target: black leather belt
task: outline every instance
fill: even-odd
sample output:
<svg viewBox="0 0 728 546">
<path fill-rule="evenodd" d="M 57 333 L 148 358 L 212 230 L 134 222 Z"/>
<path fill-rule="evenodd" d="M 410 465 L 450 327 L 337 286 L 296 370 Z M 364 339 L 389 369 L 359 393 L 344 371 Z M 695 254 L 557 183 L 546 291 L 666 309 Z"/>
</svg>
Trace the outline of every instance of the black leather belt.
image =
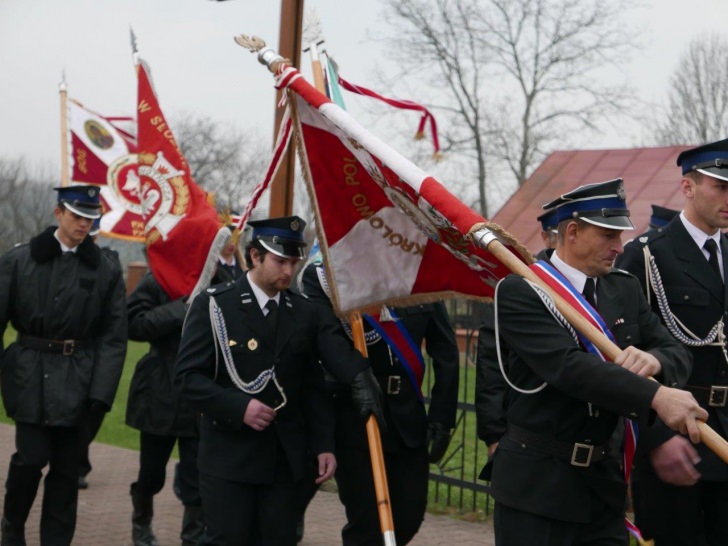
<svg viewBox="0 0 728 546">
<path fill-rule="evenodd" d="M 606 446 L 599 446 L 583 443 L 572 443 L 562 442 L 548 436 L 532 432 L 511 424 L 509 424 L 505 434 L 505 437 L 521 445 L 542 453 L 556 457 L 567 462 L 573 466 L 588 468 L 591 464 L 600 461 L 605 457 Z"/>
<path fill-rule="evenodd" d="M 77 340 L 57 340 L 41 338 L 22 334 L 18 334 L 18 342 L 21 346 L 40 351 L 59 354 L 66 356 L 71 356 L 77 350 L 84 346 L 84 342 Z"/>
<path fill-rule="evenodd" d="M 723 385 L 703 386 L 686 385 L 685 389 L 692 393 L 698 402 L 702 405 L 706 405 L 710 407 L 726 407 L 728 400 L 728 386 Z"/>
</svg>

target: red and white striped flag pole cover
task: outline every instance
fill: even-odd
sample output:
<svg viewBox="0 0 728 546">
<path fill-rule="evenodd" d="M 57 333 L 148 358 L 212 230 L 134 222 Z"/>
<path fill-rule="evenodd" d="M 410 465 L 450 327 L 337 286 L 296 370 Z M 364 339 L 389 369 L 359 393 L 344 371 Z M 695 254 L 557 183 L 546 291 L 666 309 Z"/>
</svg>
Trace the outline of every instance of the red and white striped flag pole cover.
<svg viewBox="0 0 728 546">
<path fill-rule="evenodd" d="M 295 68 L 284 66 L 277 76 L 277 86 L 295 92 L 303 168 L 317 219 L 318 234 L 332 289 L 332 299 L 337 313 L 341 314 L 371 306 L 385 304 L 404 305 L 458 295 L 490 298 L 498 280 L 511 271 L 489 252 L 475 244 L 467 235 L 485 223 L 485 219 L 454 197 L 443 185 L 366 130 L 347 113 L 308 83 Z M 501 232 L 498 237 L 513 250 L 518 250 L 525 262 L 529 253 L 506 233 Z"/>
<path fill-rule="evenodd" d="M 220 224 L 215 208 L 208 202 L 206 194 L 192 179 L 189 167 L 160 108 L 144 63 L 140 62 L 138 66 L 138 99 L 137 112 L 138 120 L 140 197 L 144 220 L 148 262 L 153 275 L 171 299 L 190 295 L 200 277 L 218 232 Z"/>
</svg>

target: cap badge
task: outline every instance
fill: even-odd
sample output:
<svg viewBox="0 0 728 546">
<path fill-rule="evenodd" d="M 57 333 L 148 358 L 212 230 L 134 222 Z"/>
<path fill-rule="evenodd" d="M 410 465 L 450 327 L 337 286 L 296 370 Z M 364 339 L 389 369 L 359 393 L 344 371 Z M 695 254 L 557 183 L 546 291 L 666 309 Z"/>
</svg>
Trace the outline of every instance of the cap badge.
<svg viewBox="0 0 728 546">
<path fill-rule="evenodd" d="M 299 220 L 294 220 L 290 223 L 290 227 L 294 232 L 299 230 L 300 228 L 300 223 L 297 221 Z"/>
<path fill-rule="evenodd" d="M 617 189 L 617 195 L 620 199 L 625 200 L 626 200 L 626 194 L 623 185 L 620 184 Z"/>
<path fill-rule="evenodd" d="M 94 188 L 90 188 L 88 191 L 88 192 L 89 197 L 93 197 L 92 198 L 96 196 L 96 189 Z"/>
</svg>

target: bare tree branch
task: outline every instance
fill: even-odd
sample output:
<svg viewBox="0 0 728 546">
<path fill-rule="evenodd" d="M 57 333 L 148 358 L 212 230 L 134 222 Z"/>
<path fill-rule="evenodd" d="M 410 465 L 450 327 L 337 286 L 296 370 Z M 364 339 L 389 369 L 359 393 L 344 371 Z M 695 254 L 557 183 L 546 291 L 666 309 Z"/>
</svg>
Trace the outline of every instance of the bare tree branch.
<svg viewBox="0 0 728 546">
<path fill-rule="evenodd" d="M 648 121 L 655 144 L 664 145 L 687 144 L 700 144 L 725 138 L 728 127 L 728 39 L 716 34 L 694 38 L 677 64 L 674 72 L 671 76 L 666 108 L 657 108 L 657 114 L 653 119 Z"/>
<path fill-rule="evenodd" d="M 604 65 L 624 63 L 635 45 L 630 37 L 635 35 L 625 19 L 632 5 L 625 0 L 599 0 L 385 0 L 387 20 L 392 31 L 387 38 L 392 53 L 406 74 L 416 74 L 430 84 L 429 90 L 443 106 L 432 107 L 448 118 L 443 124 L 443 140 L 451 146 L 451 152 L 462 153 L 467 150 L 478 189 L 478 208 L 488 215 L 488 167 L 503 170 L 494 161 L 501 162 L 519 183 L 523 182 L 538 161 L 556 146 L 563 146 L 577 130 L 594 128 L 609 114 L 629 108 L 631 95 L 626 85 L 600 83 L 597 73 Z"/>
</svg>

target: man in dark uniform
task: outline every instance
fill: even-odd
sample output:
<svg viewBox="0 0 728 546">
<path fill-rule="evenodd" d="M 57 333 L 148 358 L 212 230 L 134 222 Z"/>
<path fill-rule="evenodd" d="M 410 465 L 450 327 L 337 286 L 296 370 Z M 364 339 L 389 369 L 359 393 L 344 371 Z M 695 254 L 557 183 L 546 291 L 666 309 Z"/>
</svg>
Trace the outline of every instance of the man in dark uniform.
<svg viewBox="0 0 728 546">
<path fill-rule="evenodd" d="M 649 224 L 650 230 L 656 230 L 661 231 L 680 211 L 653 204 L 651 206 L 651 214 Z"/>
<path fill-rule="evenodd" d="M 364 419 L 374 412 L 381 421 L 381 392 L 365 358 L 350 346 L 338 323 L 319 313 L 316 306 L 288 289 L 300 259 L 304 256 L 303 221 L 296 216 L 249 222 L 253 233 L 244 253 L 248 272 L 233 283 L 213 287 L 195 298 L 186 321 L 177 362 L 177 377 L 182 381 L 183 393 L 202 413 L 199 460 L 200 484 L 206 527 L 201 544 L 250 544 L 258 531 L 262 545 L 291 546 L 295 544 L 297 491 L 308 469 L 307 449 L 317 457 L 319 483 L 331 478 L 335 470 L 331 400 L 326 394 L 320 360 L 340 372 L 350 386 L 359 416 Z"/>
<path fill-rule="evenodd" d="M 593 305 L 623 351 L 611 363 L 584 349 L 547 305 L 549 300 L 520 276 L 509 275 L 497 287 L 495 300 L 500 338 L 508 346 L 507 369 L 511 386 L 506 394 L 507 428 L 495 451 L 491 487 L 496 503 L 494 519 L 496 543 L 503 546 L 578 545 L 627 545 L 627 532 L 623 522 L 626 485 L 617 461 L 605 455 L 607 444 L 620 416 L 647 423 L 652 409 L 672 427 L 689 432 L 693 441 L 700 441 L 696 420 L 707 416 L 690 394 L 646 378 L 651 375 L 670 386 L 685 380 L 690 370 L 690 354 L 674 340 L 648 307 L 635 277 L 611 268 L 614 260 L 622 250 L 621 230 L 631 229 L 621 179 L 579 187 L 543 207 L 558 214 L 558 244 L 551 257 L 552 275 Z"/>
<path fill-rule="evenodd" d="M 487 444 L 489 460 L 480 477 L 486 481 L 490 481 L 492 466 L 492 457 L 506 428 L 506 411 L 504 402 L 507 385 L 500 370 L 495 342 L 495 323 L 494 310 L 492 302 L 484 305 L 483 322 L 479 328 L 478 339 L 476 369 L 475 404 L 477 432 L 478 438 Z M 540 215 L 537 219 L 541 225 L 541 237 L 545 247 L 534 256 L 538 260 L 548 260 L 555 250 L 558 238 L 557 227 L 557 215 L 552 209 Z M 501 360 L 505 362 L 507 347 L 500 346 L 502 353 Z"/>
<path fill-rule="evenodd" d="M 180 460 L 176 468 L 176 484 L 184 509 L 181 537 L 183 546 L 195 546 L 203 530 L 204 523 L 198 484 L 197 456 L 198 448 L 198 434 L 197 417 L 187 401 L 182 399 L 179 386 L 175 384 L 175 363 L 183 326 L 188 306 L 185 298 L 171 299 L 149 271 L 141 280 L 127 300 L 130 339 L 150 343 L 150 350 L 137 364 L 130 384 L 127 405 L 126 424 L 140 431 L 139 473 L 130 490 L 133 508 L 132 519 L 132 537 L 134 546 L 154 546 L 157 542 L 151 527 L 153 515 L 153 497 L 163 488 L 166 477 L 166 467 L 174 447 L 178 445 Z"/>
<path fill-rule="evenodd" d="M 17 331 L 19 337 L 0 356 L 2 396 L 7 414 L 16 421 L 16 451 L 12 456 L 7 477 L 1 541 L 3 546 L 25 545 L 24 526 L 36 495 L 43 468 L 51 464 L 45 480 L 40 530 L 41 545 L 70 545 L 75 531 L 78 488 L 79 458 L 78 448 L 88 416 L 109 411 L 114 399 L 123 366 L 126 349 L 126 315 L 124 301 L 125 289 L 119 265 L 97 247 L 88 235 L 93 219 L 100 215 L 99 188 L 94 186 L 58 187 L 58 203 L 53 211 L 59 227 L 50 227 L 27 243 L 16 247 L 0 258 L 0 332 L 4 332 L 9 321 Z"/>
<path fill-rule="evenodd" d="M 240 277 L 243 273 L 242 267 L 239 258 L 239 253 L 236 238 L 232 237 L 223 248 L 218 259 L 218 267 L 216 277 L 219 282 L 233 281 Z M 228 224 L 228 228 L 233 235 L 235 232 L 236 225 Z"/>
<path fill-rule="evenodd" d="M 445 454 L 456 419 L 459 377 L 459 352 L 454 332 L 444 305 L 439 302 L 408 307 L 387 309 L 393 316 L 380 319 L 380 326 L 387 320 L 405 332 L 418 354 L 417 360 L 423 357 L 418 349 L 424 344 L 433 364 L 434 380 L 428 413 L 421 398 L 421 385 L 412 383 L 408 369 L 414 364 L 401 361 L 407 358 L 388 337 L 389 330 L 365 326 L 368 359 L 385 395 L 384 410 L 387 428 L 381 433 L 396 540 L 397 544 L 407 544 L 416 534 L 423 520 L 427 503 L 429 474 L 429 463 L 437 463 Z M 336 419 L 336 454 L 338 465 L 336 475 L 339 496 L 346 509 L 347 522 L 342 531 L 343 545 L 382 545 L 377 505 L 365 427 L 357 418 L 356 409 L 348 392 L 334 386 L 334 403 Z M 311 264 L 303 271 L 303 293 L 333 319 L 334 314 L 327 292 L 325 270 L 322 265 Z M 324 368 L 337 381 L 337 369 Z"/>
<path fill-rule="evenodd" d="M 709 413 L 709 425 L 725 439 L 728 431 L 728 363 L 725 344 L 728 298 L 724 281 L 728 266 L 728 242 L 720 230 L 728 226 L 728 139 L 688 150 L 678 155 L 677 164 L 682 167 L 681 190 L 685 200 L 684 210 L 660 231 L 651 231 L 628 244 L 617 265 L 637 275 L 654 309 L 678 341 L 688 347 L 693 357 L 693 370 L 686 387 Z M 692 446 L 688 439 L 674 432 L 659 422 L 648 428 L 641 428 L 633 482 L 634 505 L 637 522 L 646 537 L 653 537 L 659 546 L 722 546 L 728 544 L 728 466 L 703 445 Z M 645 254 L 654 259 L 654 267 L 645 270 Z"/>
</svg>

